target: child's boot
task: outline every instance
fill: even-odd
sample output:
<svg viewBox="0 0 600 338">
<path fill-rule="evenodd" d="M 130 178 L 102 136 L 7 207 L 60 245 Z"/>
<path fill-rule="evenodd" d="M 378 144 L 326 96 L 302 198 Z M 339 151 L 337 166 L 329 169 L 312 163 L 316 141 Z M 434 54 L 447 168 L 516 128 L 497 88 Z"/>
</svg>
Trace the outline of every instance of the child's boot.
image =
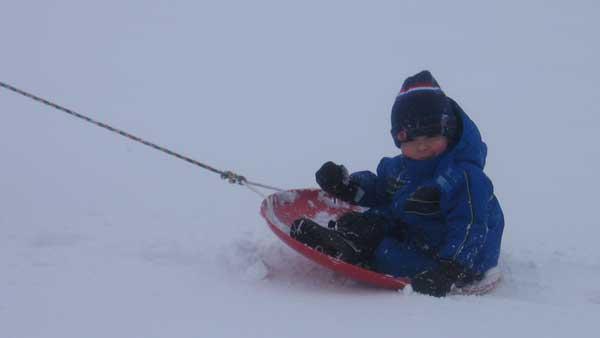
<svg viewBox="0 0 600 338">
<path fill-rule="evenodd" d="M 339 232 L 335 230 L 326 228 L 307 218 L 300 218 L 293 222 L 290 232 L 291 237 L 323 253 L 352 264 L 356 264 L 365 263 L 365 258 L 362 250 L 359 249 L 357 245 L 350 240 L 346 238 Z"/>
</svg>

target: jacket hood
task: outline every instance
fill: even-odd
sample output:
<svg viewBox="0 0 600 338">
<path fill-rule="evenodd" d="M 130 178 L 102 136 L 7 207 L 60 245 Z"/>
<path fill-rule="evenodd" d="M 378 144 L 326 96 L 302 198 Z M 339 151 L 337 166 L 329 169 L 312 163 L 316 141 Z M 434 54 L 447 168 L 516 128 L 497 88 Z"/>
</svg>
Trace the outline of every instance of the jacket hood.
<svg viewBox="0 0 600 338">
<path fill-rule="evenodd" d="M 476 125 L 456 102 L 449 98 L 453 109 L 460 122 L 460 126 L 459 139 L 444 157 L 456 163 L 465 162 L 476 166 L 482 169 L 484 168 L 486 162 L 487 152 L 487 146 L 482 140 L 481 135 Z"/>
</svg>

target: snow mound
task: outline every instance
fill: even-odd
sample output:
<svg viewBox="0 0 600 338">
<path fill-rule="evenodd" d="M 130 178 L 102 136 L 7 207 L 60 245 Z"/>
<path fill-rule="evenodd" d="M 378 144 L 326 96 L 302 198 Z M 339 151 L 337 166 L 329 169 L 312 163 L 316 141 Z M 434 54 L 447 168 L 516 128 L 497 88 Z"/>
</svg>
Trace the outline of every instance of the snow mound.
<svg viewBox="0 0 600 338">
<path fill-rule="evenodd" d="M 263 261 L 259 244 L 254 240 L 247 238 L 241 238 L 236 240 L 226 247 L 220 249 L 218 260 L 227 271 L 240 279 L 244 281 L 259 281 L 265 279 L 269 274 L 269 269 Z"/>
<path fill-rule="evenodd" d="M 220 248 L 217 257 L 217 262 L 224 270 L 228 274 L 243 282 L 255 282 L 268 283 L 286 288 L 291 287 L 298 289 L 308 288 L 316 290 L 329 287 L 342 289 L 346 286 L 354 286 L 358 283 L 346 277 L 324 268 L 297 253 L 271 234 L 264 231 L 254 232 L 247 232 L 241 235 L 229 244 Z"/>
</svg>

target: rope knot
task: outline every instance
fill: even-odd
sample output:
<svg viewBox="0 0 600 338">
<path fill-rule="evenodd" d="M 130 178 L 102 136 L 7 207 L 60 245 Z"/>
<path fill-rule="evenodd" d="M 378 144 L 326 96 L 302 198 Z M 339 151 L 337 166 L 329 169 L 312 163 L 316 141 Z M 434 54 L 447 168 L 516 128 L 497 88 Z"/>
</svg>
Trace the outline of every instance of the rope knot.
<svg viewBox="0 0 600 338">
<path fill-rule="evenodd" d="M 228 181 L 229 183 L 236 184 L 244 185 L 247 181 L 245 177 L 234 173 L 230 171 L 226 171 L 221 174 L 221 178 Z"/>
</svg>

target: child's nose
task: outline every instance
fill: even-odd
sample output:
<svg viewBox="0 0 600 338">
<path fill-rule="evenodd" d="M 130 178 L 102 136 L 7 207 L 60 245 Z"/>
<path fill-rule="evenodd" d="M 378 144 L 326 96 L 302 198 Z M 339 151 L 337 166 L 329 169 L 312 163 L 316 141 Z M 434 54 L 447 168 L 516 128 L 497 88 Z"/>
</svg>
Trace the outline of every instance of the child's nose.
<svg viewBox="0 0 600 338">
<path fill-rule="evenodd" d="M 420 151 L 424 151 L 428 149 L 428 146 L 426 142 L 419 142 L 418 145 L 418 150 Z"/>
</svg>

